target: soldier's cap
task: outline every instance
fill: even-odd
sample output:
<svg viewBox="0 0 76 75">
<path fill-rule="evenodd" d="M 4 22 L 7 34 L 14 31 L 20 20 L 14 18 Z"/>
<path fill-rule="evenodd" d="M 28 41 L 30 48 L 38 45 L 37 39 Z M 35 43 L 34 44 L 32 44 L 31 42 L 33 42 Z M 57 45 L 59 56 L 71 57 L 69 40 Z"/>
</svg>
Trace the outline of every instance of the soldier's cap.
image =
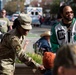
<svg viewBox="0 0 76 75">
<path fill-rule="evenodd" d="M 28 30 L 32 29 L 32 24 L 31 26 L 32 19 L 29 15 L 24 13 L 24 15 L 22 12 L 20 15 L 19 13 L 18 19 L 22 28 L 24 29 L 28 29 Z"/>
<path fill-rule="evenodd" d="M 40 37 L 49 36 L 51 35 L 51 32 L 50 31 L 46 31 L 40 35 Z"/>
</svg>

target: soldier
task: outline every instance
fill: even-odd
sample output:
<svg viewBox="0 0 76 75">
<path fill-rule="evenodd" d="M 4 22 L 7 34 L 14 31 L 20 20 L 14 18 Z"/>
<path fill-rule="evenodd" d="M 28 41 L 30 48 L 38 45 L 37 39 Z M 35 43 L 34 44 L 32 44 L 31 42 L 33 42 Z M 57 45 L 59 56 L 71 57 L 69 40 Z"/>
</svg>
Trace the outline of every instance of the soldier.
<svg viewBox="0 0 76 75">
<path fill-rule="evenodd" d="M 25 37 L 32 28 L 31 23 L 32 19 L 26 14 L 20 14 L 18 18 L 17 17 L 16 21 L 13 21 L 16 23 L 13 23 L 17 26 L 15 28 L 5 34 L 1 41 L 0 48 L 0 74 L 3 75 L 13 75 L 14 73 L 15 64 L 14 66 L 15 62 L 15 57 L 16 55 L 19 59 L 21 61 L 29 66 L 34 67 L 39 67 L 41 69 L 45 68 L 41 65 L 37 63 L 30 57 L 28 57 L 28 56 L 25 52 L 26 44 L 27 44 L 26 42 L 23 47 L 23 43 L 25 42 Z"/>
</svg>

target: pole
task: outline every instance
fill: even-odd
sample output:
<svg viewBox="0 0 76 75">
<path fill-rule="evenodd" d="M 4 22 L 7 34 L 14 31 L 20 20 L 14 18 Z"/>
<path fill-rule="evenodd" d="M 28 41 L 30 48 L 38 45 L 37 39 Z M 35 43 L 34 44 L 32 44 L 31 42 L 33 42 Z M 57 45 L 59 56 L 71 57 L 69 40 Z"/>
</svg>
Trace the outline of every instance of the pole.
<svg viewBox="0 0 76 75">
<path fill-rule="evenodd" d="M 20 0 L 17 0 L 17 12 L 20 13 Z"/>
<path fill-rule="evenodd" d="M 0 12 L 2 10 L 3 6 L 3 0 L 0 0 Z"/>
</svg>

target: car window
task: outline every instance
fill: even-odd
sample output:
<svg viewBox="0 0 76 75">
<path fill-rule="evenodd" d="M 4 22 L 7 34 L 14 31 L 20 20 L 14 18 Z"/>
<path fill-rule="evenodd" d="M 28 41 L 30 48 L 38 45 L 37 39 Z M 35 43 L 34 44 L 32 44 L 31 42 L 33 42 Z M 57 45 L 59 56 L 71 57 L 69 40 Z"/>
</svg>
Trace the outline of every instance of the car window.
<svg viewBox="0 0 76 75">
<path fill-rule="evenodd" d="M 38 15 L 38 12 L 35 12 L 35 15 Z"/>
<path fill-rule="evenodd" d="M 18 15 L 13 15 L 14 17 L 18 17 Z"/>
<path fill-rule="evenodd" d="M 20 14 L 13 14 L 13 16 L 18 16 Z"/>
<path fill-rule="evenodd" d="M 34 12 L 31 12 L 32 15 L 34 15 Z"/>
</svg>

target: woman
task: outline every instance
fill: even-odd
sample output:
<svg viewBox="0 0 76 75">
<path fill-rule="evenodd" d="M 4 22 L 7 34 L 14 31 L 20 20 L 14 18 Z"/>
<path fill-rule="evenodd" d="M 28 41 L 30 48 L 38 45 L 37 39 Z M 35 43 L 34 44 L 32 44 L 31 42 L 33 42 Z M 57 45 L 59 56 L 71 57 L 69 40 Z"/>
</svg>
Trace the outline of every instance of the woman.
<svg viewBox="0 0 76 75">
<path fill-rule="evenodd" d="M 19 59 L 19 60 L 29 66 L 33 67 L 37 67 L 42 68 L 42 66 L 34 61 L 32 58 L 28 57 L 28 55 L 26 55 L 25 51 L 27 43 L 26 44 L 25 37 L 32 28 L 31 23 L 32 20 L 31 19 L 29 15 L 25 14 L 20 14 L 18 18 L 16 20 L 14 24 L 17 25 L 15 28 L 5 34 L 1 41 L 0 48 L 0 74 L 3 75 L 14 75 L 15 65 L 15 61 L 16 55 Z"/>
</svg>

